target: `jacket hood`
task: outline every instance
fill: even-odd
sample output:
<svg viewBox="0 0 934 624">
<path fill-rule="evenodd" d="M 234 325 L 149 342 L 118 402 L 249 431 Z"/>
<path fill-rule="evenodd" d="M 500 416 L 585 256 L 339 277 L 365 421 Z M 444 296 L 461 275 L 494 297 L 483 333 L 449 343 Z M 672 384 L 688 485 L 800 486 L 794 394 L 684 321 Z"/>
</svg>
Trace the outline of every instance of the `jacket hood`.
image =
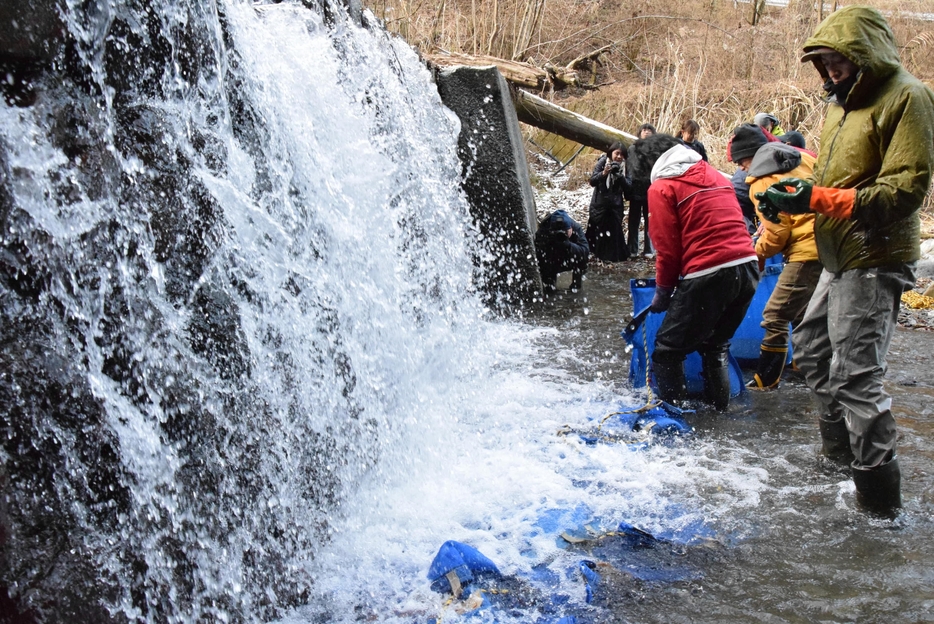
<svg viewBox="0 0 934 624">
<path fill-rule="evenodd" d="M 859 97 L 867 96 L 883 81 L 898 70 L 900 62 L 894 35 L 884 17 L 875 9 L 863 6 L 850 6 L 838 10 L 825 19 L 803 46 L 805 53 L 802 62 L 811 60 L 825 81 L 829 78 L 820 58 L 807 54 L 819 48 L 830 48 L 842 54 L 859 67 L 860 77 L 848 99 L 848 104 L 855 94 Z"/>
<path fill-rule="evenodd" d="M 693 165 L 702 160 L 701 156 L 695 151 L 681 144 L 678 144 L 669 149 L 660 156 L 653 167 L 651 173 L 651 181 L 654 182 L 660 178 L 664 178 L 677 177 L 682 175 Z"/>
<path fill-rule="evenodd" d="M 800 164 L 802 159 L 801 154 L 795 147 L 779 142 L 772 142 L 764 145 L 756 152 L 747 172 L 748 177 L 757 178 L 778 173 L 783 173 L 793 170 Z"/>
</svg>

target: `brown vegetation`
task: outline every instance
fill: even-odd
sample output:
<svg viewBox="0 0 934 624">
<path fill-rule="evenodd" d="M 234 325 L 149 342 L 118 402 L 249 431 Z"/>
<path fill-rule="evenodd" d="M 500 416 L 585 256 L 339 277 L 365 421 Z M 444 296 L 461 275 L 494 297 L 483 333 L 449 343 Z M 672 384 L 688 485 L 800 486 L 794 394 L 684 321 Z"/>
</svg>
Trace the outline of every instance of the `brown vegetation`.
<svg viewBox="0 0 934 624">
<path fill-rule="evenodd" d="M 774 113 L 786 130 L 797 129 L 805 135 L 810 148 L 819 149 L 817 139 L 824 113 L 820 80 L 810 64 L 800 64 L 801 47 L 822 18 L 811 0 L 788 0 L 788 7 L 765 6 L 764 1 L 738 2 L 727 0 L 450 0 L 364 0 L 369 9 L 423 54 L 454 53 L 493 56 L 527 63 L 543 69 L 574 68 L 583 86 L 538 94 L 579 113 L 630 133 L 646 120 L 663 132 L 674 132 L 685 118 L 697 119 L 712 163 L 723 171 L 733 171 L 724 154 L 731 129 L 762 111 Z M 868 0 L 864 2 L 885 12 L 899 42 L 903 64 L 913 73 L 934 88 L 934 21 L 918 20 L 917 14 L 932 13 L 931 0 Z M 524 128 L 530 137 L 565 161 L 579 148 L 534 128 Z M 586 150 L 571 167 L 571 184 L 582 182 L 592 163 L 594 155 Z M 825 13 L 844 2 L 827 2 Z"/>
</svg>

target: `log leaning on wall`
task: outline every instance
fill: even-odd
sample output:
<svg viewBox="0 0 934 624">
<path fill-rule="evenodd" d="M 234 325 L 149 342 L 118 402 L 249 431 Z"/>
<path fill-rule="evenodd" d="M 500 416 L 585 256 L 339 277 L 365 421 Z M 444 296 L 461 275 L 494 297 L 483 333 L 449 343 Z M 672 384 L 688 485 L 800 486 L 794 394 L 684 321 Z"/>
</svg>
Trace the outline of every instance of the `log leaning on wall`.
<svg viewBox="0 0 934 624">
<path fill-rule="evenodd" d="M 497 68 L 509 85 L 514 106 L 520 122 L 539 128 L 600 151 L 606 151 L 611 144 L 617 141 L 628 147 L 637 137 L 564 108 L 530 93 L 526 89 L 541 92 L 558 90 L 572 86 L 580 86 L 575 66 L 606 50 L 602 48 L 588 56 L 576 59 L 567 67 L 547 66 L 543 69 L 524 62 L 483 55 L 469 55 L 457 53 L 430 54 L 425 57 L 429 64 L 439 68 L 448 68 L 459 66 L 479 68 L 492 66 Z"/>
<path fill-rule="evenodd" d="M 606 151 L 612 143 L 619 141 L 627 148 L 637 137 L 554 104 L 544 99 L 513 87 L 512 95 L 517 115 L 520 122 L 539 128 L 600 151 Z"/>
</svg>

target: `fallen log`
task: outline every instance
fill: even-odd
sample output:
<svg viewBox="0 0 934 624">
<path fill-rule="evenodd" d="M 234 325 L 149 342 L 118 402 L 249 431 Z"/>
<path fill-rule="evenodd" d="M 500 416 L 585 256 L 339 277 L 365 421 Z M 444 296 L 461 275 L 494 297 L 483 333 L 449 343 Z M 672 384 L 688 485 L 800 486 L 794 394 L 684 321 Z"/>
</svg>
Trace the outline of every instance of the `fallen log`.
<svg viewBox="0 0 934 624">
<path fill-rule="evenodd" d="M 544 99 L 514 87 L 511 91 L 518 118 L 521 122 L 553 133 L 586 146 L 605 152 L 613 142 L 620 142 L 627 147 L 638 138 L 637 137 L 554 104 Z"/>
<path fill-rule="evenodd" d="M 525 62 L 484 55 L 469 55 L 460 53 L 443 51 L 438 53 L 425 54 L 424 58 L 431 64 L 439 67 L 466 66 L 476 67 L 495 66 L 509 83 L 537 91 L 556 90 L 562 90 L 571 86 L 581 86 L 579 75 L 575 69 L 567 67 L 561 67 L 549 64 L 543 69 Z"/>
<path fill-rule="evenodd" d="M 573 60 L 566 68 L 549 64 L 542 68 L 523 62 L 485 55 L 472 55 L 444 51 L 424 55 L 425 60 L 432 66 L 448 68 L 458 66 L 481 67 L 495 66 L 509 84 L 519 121 L 561 136 L 586 146 L 604 151 L 613 143 L 618 141 L 628 147 L 637 137 L 554 104 L 525 90 L 529 89 L 540 92 L 565 88 L 572 85 L 582 87 L 576 68 L 588 62 L 592 62 L 613 46 L 609 45 Z"/>
</svg>

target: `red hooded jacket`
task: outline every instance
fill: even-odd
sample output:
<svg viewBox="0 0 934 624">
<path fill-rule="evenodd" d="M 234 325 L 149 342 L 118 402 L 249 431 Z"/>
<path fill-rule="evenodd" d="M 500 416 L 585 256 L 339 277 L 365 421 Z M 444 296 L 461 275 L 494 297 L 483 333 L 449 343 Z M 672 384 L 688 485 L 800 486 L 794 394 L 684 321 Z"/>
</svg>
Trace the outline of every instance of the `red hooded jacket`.
<svg viewBox="0 0 934 624">
<path fill-rule="evenodd" d="M 721 268 L 757 261 L 751 236 L 748 232 L 730 180 L 687 148 L 677 145 L 663 154 L 653 168 L 651 185 L 648 192 L 649 224 L 650 236 L 657 253 L 656 268 L 656 284 L 664 288 L 675 288 L 680 278 L 688 279 L 712 273 Z"/>
</svg>

